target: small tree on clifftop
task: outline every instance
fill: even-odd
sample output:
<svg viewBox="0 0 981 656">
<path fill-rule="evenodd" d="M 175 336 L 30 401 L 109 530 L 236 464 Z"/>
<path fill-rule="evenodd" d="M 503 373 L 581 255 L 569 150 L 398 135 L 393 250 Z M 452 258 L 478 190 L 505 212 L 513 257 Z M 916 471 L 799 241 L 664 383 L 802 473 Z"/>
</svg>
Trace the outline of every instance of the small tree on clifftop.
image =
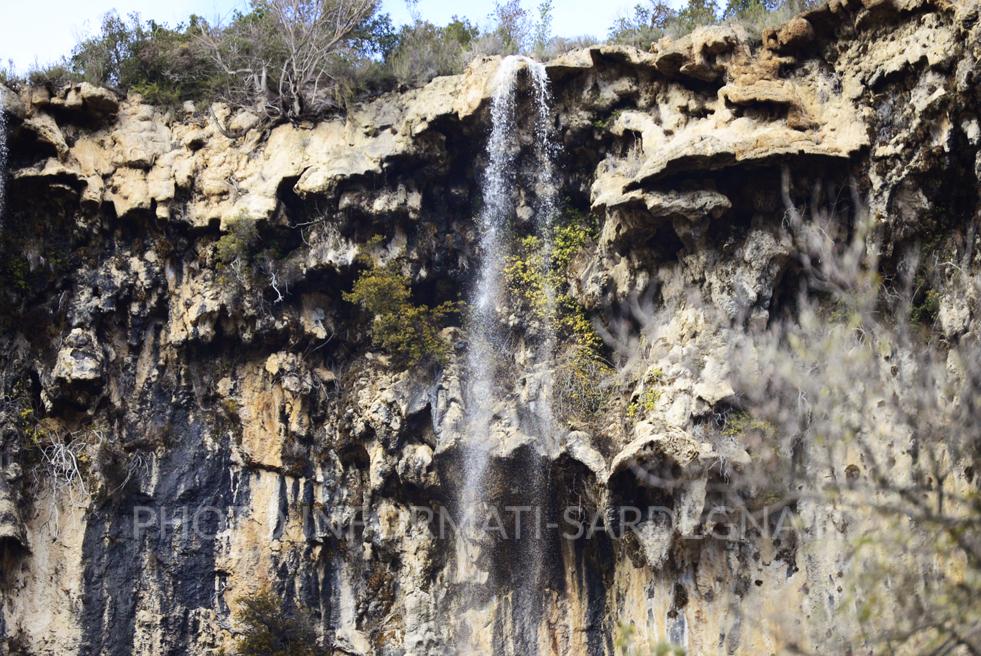
<svg viewBox="0 0 981 656">
<path fill-rule="evenodd" d="M 342 86 L 338 72 L 344 59 L 355 51 L 355 42 L 376 11 L 378 0 L 254 0 L 250 14 L 238 15 L 230 25 L 222 29 L 216 27 L 203 30 L 202 38 L 219 70 L 224 74 L 223 95 L 231 104 L 256 110 L 267 117 L 295 120 L 316 115 L 338 104 Z"/>
</svg>

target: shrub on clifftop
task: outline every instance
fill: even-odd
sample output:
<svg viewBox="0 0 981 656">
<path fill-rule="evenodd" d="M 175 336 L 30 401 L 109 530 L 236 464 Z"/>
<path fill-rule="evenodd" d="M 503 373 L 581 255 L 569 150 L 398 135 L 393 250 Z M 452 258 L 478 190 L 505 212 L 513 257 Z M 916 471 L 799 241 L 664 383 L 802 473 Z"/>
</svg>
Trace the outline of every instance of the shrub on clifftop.
<svg viewBox="0 0 981 656">
<path fill-rule="evenodd" d="M 347 108 L 350 104 L 402 86 L 419 87 L 437 76 L 461 73 L 472 59 L 485 55 L 531 54 L 544 60 L 572 48 L 594 44 L 589 36 L 567 39 L 551 35 L 555 6 L 553 0 L 541 0 L 533 10 L 528 0 L 497 0 L 487 23 L 481 26 L 457 15 L 443 27 L 424 20 L 409 0 L 412 22 L 396 30 L 389 15 L 380 11 L 380 0 L 251 0 L 246 10 L 235 12 L 227 23 L 213 25 L 194 15 L 173 27 L 132 14 L 122 17 L 114 11 L 105 15 L 98 32 L 78 42 L 69 57 L 30 72 L 24 81 L 11 71 L 0 69 L 0 79 L 15 87 L 26 81 L 56 89 L 81 80 L 127 92 L 139 93 L 148 103 L 175 107 L 185 101 L 222 102 L 254 112 L 270 122 L 312 120 Z M 755 33 L 813 4 L 814 0 L 729 0 L 723 7 L 714 0 L 688 0 L 677 9 L 662 0 L 648 0 L 614 23 L 607 40 L 646 49 L 663 35 L 680 36 L 702 25 L 738 20 Z"/>
<path fill-rule="evenodd" d="M 650 0 L 635 5 L 631 13 L 616 20 L 609 32 L 609 42 L 634 46 L 646 50 L 655 42 L 665 36 L 680 37 L 701 26 L 730 22 L 740 23 L 752 33 L 759 34 L 764 27 L 787 20 L 793 15 L 815 4 L 816 0 L 729 0 L 722 7 L 713 0 L 688 0 L 677 9 L 662 0 Z"/>
<path fill-rule="evenodd" d="M 213 26 L 202 30 L 201 40 L 221 78 L 219 97 L 233 105 L 248 108 L 270 118 L 295 120 L 315 116 L 327 110 L 342 106 L 345 87 L 342 77 L 346 62 L 374 49 L 380 41 L 372 36 L 373 18 L 378 6 L 377 0 L 253 0 L 251 12 L 237 15 L 227 27 Z"/>
<path fill-rule="evenodd" d="M 104 16 L 99 33 L 80 42 L 75 48 L 63 71 L 65 75 L 99 85 L 140 93 L 147 101 L 157 104 L 172 105 L 184 100 L 202 97 L 210 94 L 216 72 L 197 40 L 203 22 L 198 16 L 191 16 L 186 24 L 179 24 L 173 29 L 154 21 L 143 22 L 135 12 L 124 19 L 112 11 Z"/>
</svg>

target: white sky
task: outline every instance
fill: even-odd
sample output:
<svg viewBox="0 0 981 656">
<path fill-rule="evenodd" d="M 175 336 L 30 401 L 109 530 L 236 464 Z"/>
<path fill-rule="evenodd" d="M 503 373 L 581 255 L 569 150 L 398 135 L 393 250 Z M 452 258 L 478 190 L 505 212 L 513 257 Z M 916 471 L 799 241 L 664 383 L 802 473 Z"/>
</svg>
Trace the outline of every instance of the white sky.
<svg viewBox="0 0 981 656">
<path fill-rule="evenodd" d="M 248 0 L 0 0 L 0 62 L 13 61 L 17 70 L 22 73 L 35 64 L 49 63 L 68 53 L 81 36 L 97 31 L 103 14 L 114 9 L 122 15 L 135 11 L 145 19 L 151 18 L 173 25 L 196 13 L 210 20 L 227 16 L 236 8 L 246 8 Z M 628 12 L 639 0 L 554 0 L 553 32 L 560 36 L 605 35 L 614 18 Z M 423 18 L 437 24 L 444 24 L 455 14 L 467 17 L 485 27 L 495 0 L 418 0 L 418 10 Z M 409 21 L 409 16 L 404 0 L 383 0 L 383 11 L 390 13 L 397 25 Z M 533 12 L 539 0 L 523 0 L 525 7 Z"/>
</svg>

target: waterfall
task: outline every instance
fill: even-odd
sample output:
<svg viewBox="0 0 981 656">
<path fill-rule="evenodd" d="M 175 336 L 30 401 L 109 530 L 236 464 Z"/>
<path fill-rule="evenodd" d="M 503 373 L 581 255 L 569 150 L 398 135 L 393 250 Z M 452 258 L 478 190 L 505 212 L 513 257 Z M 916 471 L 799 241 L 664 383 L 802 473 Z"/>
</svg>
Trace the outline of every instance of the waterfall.
<svg viewBox="0 0 981 656">
<path fill-rule="evenodd" d="M 551 96 L 545 66 L 524 57 L 511 56 L 502 60 L 494 77 L 491 104 L 491 129 L 486 146 L 487 164 L 480 182 L 483 204 L 478 216 L 480 262 L 471 294 L 467 322 L 468 337 L 466 403 L 463 455 L 463 481 L 458 500 L 463 539 L 457 541 L 457 580 L 483 584 L 482 573 L 474 560 L 483 546 L 477 526 L 486 485 L 486 475 L 495 439 L 493 432 L 496 405 L 502 400 L 499 389 L 506 386 L 511 363 L 506 331 L 498 314 L 504 308 L 503 269 L 510 242 L 510 224 L 516 213 L 516 195 L 521 181 L 534 195 L 534 228 L 541 241 L 544 272 L 550 270 L 552 255 L 552 224 L 556 215 L 555 146 L 551 125 Z M 520 582 L 511 590 L 512 653 L 536 654 L 536 632 L 542 607 L 542 581 L 545 538 L 538 534 L 522 536 L 514 548 L 518 557 L 512 562 L 512 579 Z M 555 346 L 554 316 L 556 311 L 555 291 L 546 283 L 546 319 L 542 338 L 535 348 L 533 371 L 527 372 L 538 388 L 531 414 L 536 418 L 535 436 L 540 452 L 550 452 L 554 431 L 551 405 L 552 369 Z M 530 78 L 534 143 L 534 172 L 528 180 L 517 179 L 518 157 L 521 150 L 517 97 L 519 73 L 525 68 Z M 528 477 L 523 480 L 527 502 L 540 508 L 547 498 L 544 473 L 536 463 L 529 463 Z"/>
<path fill-rule="evenodd" d="M 0 106 L 0 230 L 2 230 L 4 225 L 4 218 L 6 194 L 8 149 L 7 140 L 7 112 Z"/>
<path fill-rule="evenodd" d="M 513 209 L 513 171 L 516 153 L 515 99 L 517 75 L 522 59 L 509 57 L 502 61 L 495 75 L 491 111 L 492 128 L 486 147 L 488 162 L 481 181 L 483 204 L 478 218 L 480 265 L 469 303 L 466 407 L 463 482 L 460 502 L 462 526 L 467 527 L 475 521 L 479 507 L 485 472 L 489 460 L 492 441 L 490 433 L 496 399 L 495 375 L 504 346 L 504 333 L 496 314 L 501 292 L 502 267 L 505 251 L 504 235 Z M 462 565 L 468 564 L 469 556 L 457 560 Z"/>
<path fill-rule="evenodd" d="M 549 452 L 553 451 L 554 431 L 554 417 L 551 404 L 553 387 L 554 355 L 556 340 L 555 324 L 557 309 L 555 291 L 547 274 L 551 270 L 553 251 L 553 226 L 556 219 L 558 186 L 555 179 L 554 166 L 557 148 L 552 128 L 551 111 L 551 94 L 545 66 L 536 62 L 530 62 L 529 67 L 532 79 L 536 109 L 534 132 L 537 164 L 537 177 L 535 186 L 538 205 L 535 215 L 536 229 L 542 241 L 542 272 L 545 280 L 546 312 L 543 341 L 538 350 L 537 363 L 540 369 L 540 395 L 541 401 L 535 411 L 540 423 L 539 433 L 545 440 L 544 448 Z"/>
</svg>

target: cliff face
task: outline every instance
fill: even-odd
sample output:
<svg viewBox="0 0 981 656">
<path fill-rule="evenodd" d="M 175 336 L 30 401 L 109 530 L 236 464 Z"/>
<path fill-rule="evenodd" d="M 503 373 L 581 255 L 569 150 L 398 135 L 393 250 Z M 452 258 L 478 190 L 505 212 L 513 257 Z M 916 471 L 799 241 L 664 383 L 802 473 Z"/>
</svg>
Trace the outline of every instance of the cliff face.
<svg viewBox="0 0 981 656">
<path fill-rule="evenodd" d="M 168 112 L 84 84 L 55 94 L 36 89 L 1 96 L 8 121 L 9 173 L 3 235 L 0 542 L 3 548 L 0 641 L 11 654 L 216 654 L 230 646 L 240 599 L 266 586 L 315 614 L 319 631 L 334 654 L 502 653 L 607 654 L 619 625 L 631 623 L 694 654 L 783 653 L 790 642 L 839 654 L 851 625 L 839 616 L 849 528 L 839 508 L 801 504 L 796 510 L 829 531 L 798 530 L 791 538 L 699 539 L 720 462 L 749 462 L 758 452 L 732 435 L 711 436 L 704 420 L 734 401 L 729 336 L 794 312 L 794 248 L 785 235 L 781 172 L 788 171 L 795 201 L 809 201 L 817 184 L 849 214 L 854 188 L 885 237 L 884 262 L 913 242 L 962 238 L 979 209 L 979 34 L 977 4 L 891 0 L 835 3 L 795 19 L 754 45 L 737 28 L 706 28 L 647 53 L 614 46 L 575 51 L 547 64 L 557 197 L 564 213 L 596 217 L 599 229 L 572 255 L 562 283 L 586 314 L 607 332 L 607 350 L 630 338 L 630 309 L 643 297 L 658 310 L 659 342 L 663 365 L 645 373 L 594 422 L 561 421 L 550 440 L 540 440 L 527 415 L 540 402 L 536 351 L 520 313 L 505 317 L 516 375 L 502 382 L 491 422 L 484 501 L 537 507 L 550 517 L 571 506 L 610 520 L 624 507 L 667 507 L 670 531 L 648 516 L 634 532 L 536 538 L 531 554 L 520 542 L 491 536 L 471 555 L 439 530 L 440 509 L 457 518 L 465 479 L 467 321 L 443 330 L 452 351 L 441 365 L 404 370 L 370 343 L 367 320 L 343 297 L 367 263 L 392 264 L 409 277 L 418 304 L 466 298 L 482 257 L 475 218 L 480 210 L 498 58 L 475 62 L 464 74 L 361 106 L 342 119 L 262 130 L 254 116 L 219 106 Z M 530 233 L 537 189 L 530 64 L 518 65 L 511 187 L 514 235 Z M 974 326 L 973 307 L 960 297 L 939 298 L 940 327 L 952 341 Z M 682 483 L 660 497 L 638 483 L 640 467 L 680 471 Z"/>
</svg>

